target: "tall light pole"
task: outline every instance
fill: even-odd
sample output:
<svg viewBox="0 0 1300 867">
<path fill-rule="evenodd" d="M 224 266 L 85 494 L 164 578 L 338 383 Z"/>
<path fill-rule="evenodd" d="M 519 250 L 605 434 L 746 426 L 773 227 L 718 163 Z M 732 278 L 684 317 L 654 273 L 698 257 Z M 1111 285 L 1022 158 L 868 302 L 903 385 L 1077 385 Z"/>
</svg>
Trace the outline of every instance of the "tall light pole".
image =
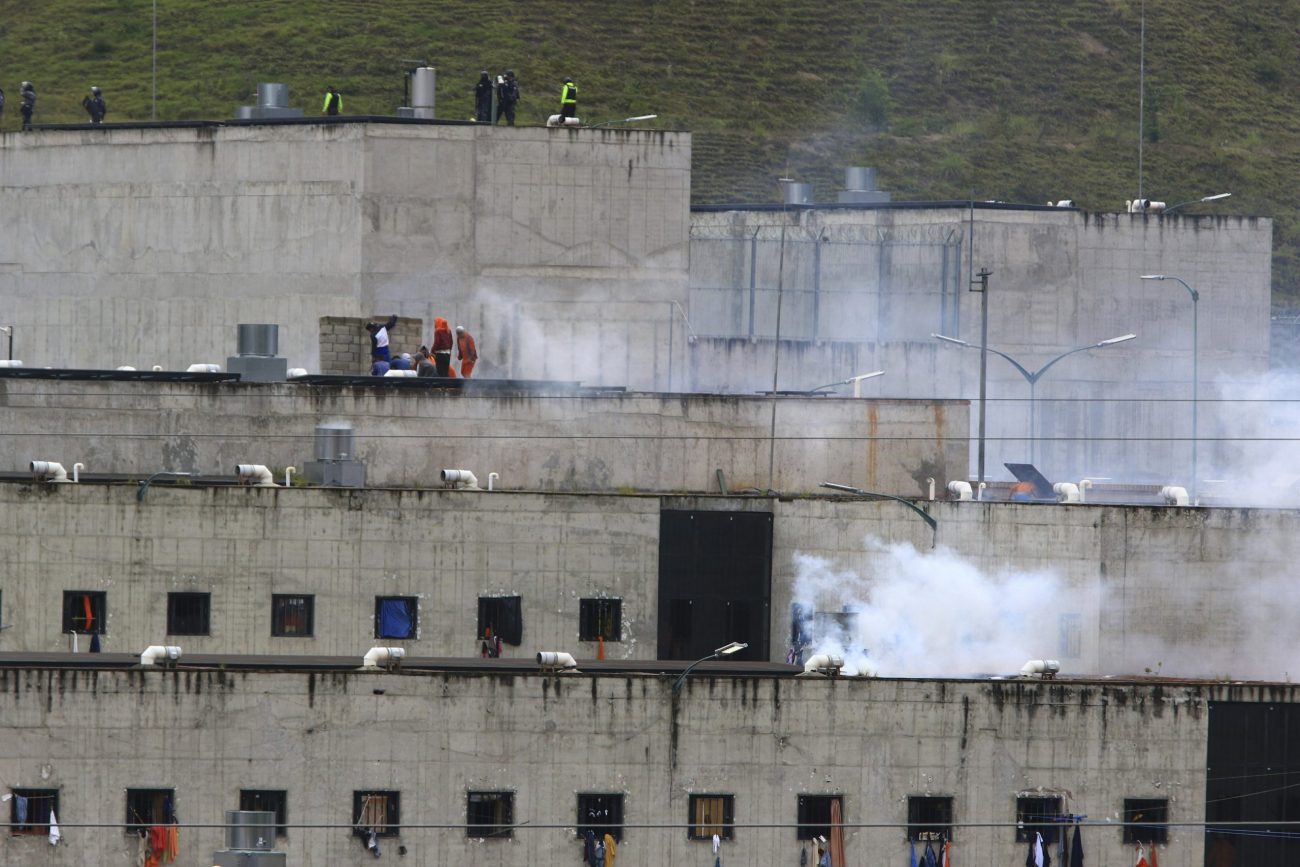
<svg viewBox="0 0 1300 867">
<path fill-rule="evenodd" d="M 1209 202 L 1223 199 L 1231 196 L 1233 193 L 1224 193 L 1205 196 L 1198 199 L 1183 201 L 1167 207 L 1160 213 L 1167 214 L 1177 209 L 1188 205 Z"/>
<path fill-rule="evenodd" d="M 1192 477 L 1190 483 L 1190 499 L 1193 504 L 1197 503 L 1198 480 L 1198 408 L 1199 388 L 1198 365 L 1198 317 L 1199 293 L 1182 278 L 1172 275 L 1156 274 L 1158 275 L 1141 275 L 1141 280 L 1173 280 L 1178 282 L 1189 292 L 1193 305 L 1193 348 L 1192 419 L 1192 441 L 1191 446 L 1192 468 Z"/>
<path fill-rule="evenodd" d="M 992 272 L 984 266 L 975 276 L 979 279 L 970 281 L 970 291 L 981 293 L 981 350 L 979 380 L 978 441 L 978 482 L 983 483 L 985 478 L 987 355 L 988 349 L 988 279 Z M 973 288 L 977 282 L 981 288 Z"/>
<path fill-rule="evenodd" d="M 1050 368 L 1063 359 L 1074 354 L 1094 349 L 1104 348 L 1135 339 L 1136 335 L 1131 333 L 1091 344 L 1074 348 L 1055 357 L 1034 371 L 1030 371 L 1009 354 L 990 347 L 985 347 L 987 351 L 1003 358 L 1013 365 L 1030 385 L 1029 419 L 1030 443 L 1031 448 L 1030 463 L 1036 463 L 1036 444 L 1037 436 L 1035 390 L 1036 384 Z M 972 349 L 981 349 L 966 341 L 932 332 L 931 336 L 939 340 Z"/>
<path fill-rule="evenodd" d="M 156 120 L 156 100 L 157 44 L 157 0 L 153 0 L 152 29 L 152 79 L 151 102 L 151 120 Z"/>
</svg>

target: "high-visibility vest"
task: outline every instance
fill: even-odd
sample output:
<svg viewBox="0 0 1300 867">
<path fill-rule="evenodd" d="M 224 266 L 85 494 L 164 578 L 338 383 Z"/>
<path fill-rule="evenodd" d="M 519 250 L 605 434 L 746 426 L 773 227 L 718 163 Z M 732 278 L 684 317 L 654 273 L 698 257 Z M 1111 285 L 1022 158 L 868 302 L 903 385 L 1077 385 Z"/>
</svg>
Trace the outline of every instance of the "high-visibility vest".
<svg viewBox="0 0 1300 867">
<path fill-rule="evenodd" d="M 341 94 L 335 94 L 331 92 L 327 92 L 325 96 L 322 111 L 328 111 L 330 104 L 332 98 L 337 99 L 337 110 L 341 112 L 343 107 L 343 102 Z"/>
<path fill-rule="evenodd" d="M 577 86 L 570 83 L 565 83 L 562 89 L 561 104 L 572 104 L 576 105 L 577 101 Z"/>
</svg>

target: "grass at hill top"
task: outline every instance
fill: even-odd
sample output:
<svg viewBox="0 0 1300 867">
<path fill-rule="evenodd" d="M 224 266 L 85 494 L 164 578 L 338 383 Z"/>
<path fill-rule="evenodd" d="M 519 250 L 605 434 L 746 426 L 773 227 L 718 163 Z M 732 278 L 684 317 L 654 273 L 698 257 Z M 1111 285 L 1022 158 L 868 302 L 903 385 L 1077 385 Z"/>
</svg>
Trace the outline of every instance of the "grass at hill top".
<svg viewBox="0 0 1300 867">
<path fill-rule="evenodd" d="M 523 88 L 520 122 L 537 123 L 556 110 L 562 76 L 573 75 L 580 88 L 580 115 L 589 122 L 657 112 L 660 125 L 695 131 L 693 198 L 696 202 L 764 202 L 778 199 L 777 176 L 813 181 L 818 201 L 833 200 L 845 165 L 876 166 L 879 186 L 900 199 L 990 198 L 1037 203 L 1069 197 L 1088 210 L 1116 211 L 1137 194 L 1140 0 L 849 0 L 833 4 L 803 0 L 638 0 L 494 3 L 398 0 L 158 0 L 157 113 L 164 120 L 231 117 L 263 80 L 288 83 L 293 103 L 316 113 L 326 84 L 341 87 L 347 113 L 392 114 L 403 99 L 402 59 L 425 59 L 438 68 L 438 116 L 469 118 L 478 70 L 516 69 Z M 1274 294 L 1277 305 L 1300 305 L 1300 7 L 1294 0 L 1164 0 L 1147 4 L 1144 194 L 1171 203 L 1229 190 L 1234 196 L 1198 212 L 1274 217 Z M 112 121 L 150 118 L 152 0 L 4 0 L 0 5 L 0 85 L 9 97 L 2 128 L 17 128 L 19 81 L 30 78 L 39 90 L 38 122 L 80 121 L 80 98 L 92 83 L 104 88 Z"/>
</svg>

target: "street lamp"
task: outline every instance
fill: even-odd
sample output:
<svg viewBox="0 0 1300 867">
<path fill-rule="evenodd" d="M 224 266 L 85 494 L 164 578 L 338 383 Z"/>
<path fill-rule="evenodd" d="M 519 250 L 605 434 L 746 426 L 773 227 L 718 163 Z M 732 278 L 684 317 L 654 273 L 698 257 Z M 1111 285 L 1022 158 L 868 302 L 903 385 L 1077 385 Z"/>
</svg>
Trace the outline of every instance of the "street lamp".
<svg viewBox="0 0 1300 867">
<path fill-rule="evenodd" d="M 1163 213 L 1168 214 L 1177 209 L 1187 205 L 1214 201 L 1230 197 L 1233 193 L 1222 193 L 1202 197 L 1198 199 L 1189 200 L 1177 203 L 1164 209 Z"/>
<path fill-rule="evenodd" d="M 650 114 L 646 115 L 625 118 L 605 121 L 591 125 L 589 129 L 616 124 L 629 123 L 643 121 L 652 120 L 657 118 L 657 114 Z"/>
<path fill-rule="evenodd" d="M 176 478 L 189 477 L 195 475 L 191 472 L 171 471 L 159 471 L 150 475 L 142 482 L 141 482 L 137 491 L 137 498 L 138 502 L 142 502 L 147 491 L 154 480 L 162 476 L 168 476 Z"/>
<path fill-rule="evenodd" d="M 850 384 L 854 384 L 854 397 L 860 397 L 860 382 L 869 379 L 884 375 L 884 371 L 880 370 L 851 377 L 847 379 L 834 382 L 818 386 L 808 390 L 807 394 L 812 394 L 826 388 L 831 388 L 841 385 Z"/>
<path fill-rule="evenodd" d="M 1193 342 L 1192 433 L 1191 451 L 1192 457 L 1192 476 L 1190 486 L 1190 497 L 1193 504 L 1197 503 L 1198 424 L 1197 425 L 1199 385 L 1198 370 L 1198 311 L 1199 293 L 1181 278 L 1173 275 L 1141 275 L 1140 280 L 1174 280 L 1181 284 L 1189 293 L 1193 306 Z"/>
<path fill-rule="evenodd" d="M 1036 404 L 1035 397 L 1036 383 L 1055 364 L 1068 356 L 1093 349 L 1104 348 L 1135 339 L 1137 335 L 1131 333 L 1072 349 L 1053 358 L 1035 371 L 1028 370 L 1014 358 L 1006 353 L 988 346 L 987 351 L 1006 359 L 1023 376 L 1030 385 L 1029 424 L 1031 453 L 1030 464 L 1036 463 Z M 980 347 L 954 337 L 934 333 L 930 335 L 936 339 L 964 347 L 978 350 Z"/>
<path fill-rule="evenodd" d="M 674 695 L 678 694 L 685 680 L 691 671 L 701 663 L 726 656 L 729 656 L 747 648 L 749 644 L 738 642 L 731 642 L 713 651 L 711 654 L 690 664 L 673 683 L 672 690 Z"/>
</svg>

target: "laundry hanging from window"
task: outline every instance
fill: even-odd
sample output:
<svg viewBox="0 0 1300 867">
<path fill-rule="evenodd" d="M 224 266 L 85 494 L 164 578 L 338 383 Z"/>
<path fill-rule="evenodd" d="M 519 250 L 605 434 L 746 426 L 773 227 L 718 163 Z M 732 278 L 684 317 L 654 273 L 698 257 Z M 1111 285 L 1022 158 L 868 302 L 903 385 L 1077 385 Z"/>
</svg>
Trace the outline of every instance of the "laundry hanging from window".
<svg viewBox="0 0 1300 867">
<path fill-rule="evenodd" d="M 508 597 L 479 597 L 478 636 L 481 641 L 496 638 L 505 643 L 517 646 L 522 645 L 522 633 L 523 629 L 521 596 L 510 596 Z"/>
</svg>

